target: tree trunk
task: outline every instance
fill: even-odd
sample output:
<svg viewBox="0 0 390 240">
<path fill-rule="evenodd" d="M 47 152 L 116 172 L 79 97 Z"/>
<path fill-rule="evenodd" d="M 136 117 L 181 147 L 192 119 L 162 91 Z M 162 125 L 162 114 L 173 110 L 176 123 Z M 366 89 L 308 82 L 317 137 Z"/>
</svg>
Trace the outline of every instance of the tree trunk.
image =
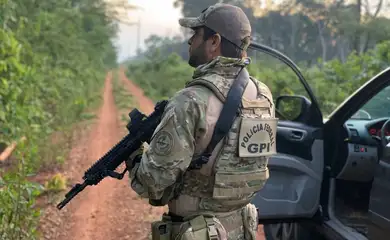
<svg viewBox="0 0 390 240">
<path fill-rule="evenodd" d="M 316 24 L 318 29 L 319 36 L 322 48 L 322 60 L 325 62 L 327 59 L 327 45 L 326 41 L 324 37 L 324 31 L 325 25 L 323 22 L 319 20 Z M 324 26 L 320 26 L 323 25 L 320 23 L 323 23 L 324 25 Z"/>
<path fill-rule="evenodd" d="M 356 9 L 356 20 L 358 24 L 357 28 L 356 28 L 354 37 L 353 42 L 353 48 L 359 56 L 360 52 L 360 35 L 361 31 L 360 30 L 361 18 L 361 14 L 362 0 L 357 0 Z"/>
</svg>

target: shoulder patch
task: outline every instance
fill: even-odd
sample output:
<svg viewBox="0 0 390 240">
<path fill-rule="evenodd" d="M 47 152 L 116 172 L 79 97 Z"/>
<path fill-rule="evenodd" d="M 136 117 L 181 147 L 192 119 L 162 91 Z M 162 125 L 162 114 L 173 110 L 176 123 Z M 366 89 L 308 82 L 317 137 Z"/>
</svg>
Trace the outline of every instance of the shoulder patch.
<svg viewBox="0 0 390 240">
<path fill-rule="evenodd" d="M 174 146 L 174 140 L 172 134 L 167 131 L 163 130 L 158 132 L 157 133 L 155 136 L 155 140 L 154 153 L 161 156 L 165 156 L 171 153 L 172 150 Z"/>
</svg>

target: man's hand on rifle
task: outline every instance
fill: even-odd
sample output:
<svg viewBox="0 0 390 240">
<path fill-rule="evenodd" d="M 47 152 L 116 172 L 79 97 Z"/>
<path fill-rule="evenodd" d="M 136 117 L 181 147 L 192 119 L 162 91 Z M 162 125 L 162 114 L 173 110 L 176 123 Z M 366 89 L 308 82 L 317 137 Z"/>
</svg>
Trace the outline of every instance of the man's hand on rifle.
<svg viewBox="0 0 390 240">
<path fill-rule="evenodd" d="M 144 147 L 142 144 L 141 147 L 137 149 L 137 150 L 133 152 L 125 162 L 126 166 L 129 171 L 134 168 L 135 164 L 140 162 L 142 158 L 142 155 L 144 151 Z"/>
</svg>

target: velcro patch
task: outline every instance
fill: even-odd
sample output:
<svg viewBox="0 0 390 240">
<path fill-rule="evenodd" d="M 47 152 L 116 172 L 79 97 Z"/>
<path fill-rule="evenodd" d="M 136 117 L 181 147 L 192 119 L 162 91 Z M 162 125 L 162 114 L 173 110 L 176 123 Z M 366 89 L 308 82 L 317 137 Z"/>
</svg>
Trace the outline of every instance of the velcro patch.
<svg viewBox="0 0 390 240">
<path fill-rule="evenodd" d="M 174 145 L 174 140 L 172 135 L 170 132 L 164 130 L 157 132 L 154 143 L 155 143 L 153 151 L 158 155 L 164 156 L 170 154 L 172 149 Z"/>
<path fill-rule="evenodd" d="M 267 119 L 247 118 L 243 118 L 241 122 L 239 137 L 239 157 L 255 157 L 268 156 L 276 154 L 276 135 L 277 125 L 278 119 L 274 118 Z"/>
</svg>

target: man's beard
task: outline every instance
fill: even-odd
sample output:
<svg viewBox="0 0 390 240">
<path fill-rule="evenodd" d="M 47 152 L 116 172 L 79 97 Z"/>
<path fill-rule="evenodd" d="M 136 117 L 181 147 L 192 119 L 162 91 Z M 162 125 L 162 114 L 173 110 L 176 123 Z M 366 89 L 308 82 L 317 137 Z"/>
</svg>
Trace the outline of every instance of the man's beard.
<svg viewBox="0 0 390 240">
<path fill-rule="evenodd" d="M 196 48 L 189 57 L 189 62 L 188 60 L 189 65 L 195 68 L 207 62 L 207 58 L 205 52 L 204 46 L 204 42 Z"/>
</svg>

